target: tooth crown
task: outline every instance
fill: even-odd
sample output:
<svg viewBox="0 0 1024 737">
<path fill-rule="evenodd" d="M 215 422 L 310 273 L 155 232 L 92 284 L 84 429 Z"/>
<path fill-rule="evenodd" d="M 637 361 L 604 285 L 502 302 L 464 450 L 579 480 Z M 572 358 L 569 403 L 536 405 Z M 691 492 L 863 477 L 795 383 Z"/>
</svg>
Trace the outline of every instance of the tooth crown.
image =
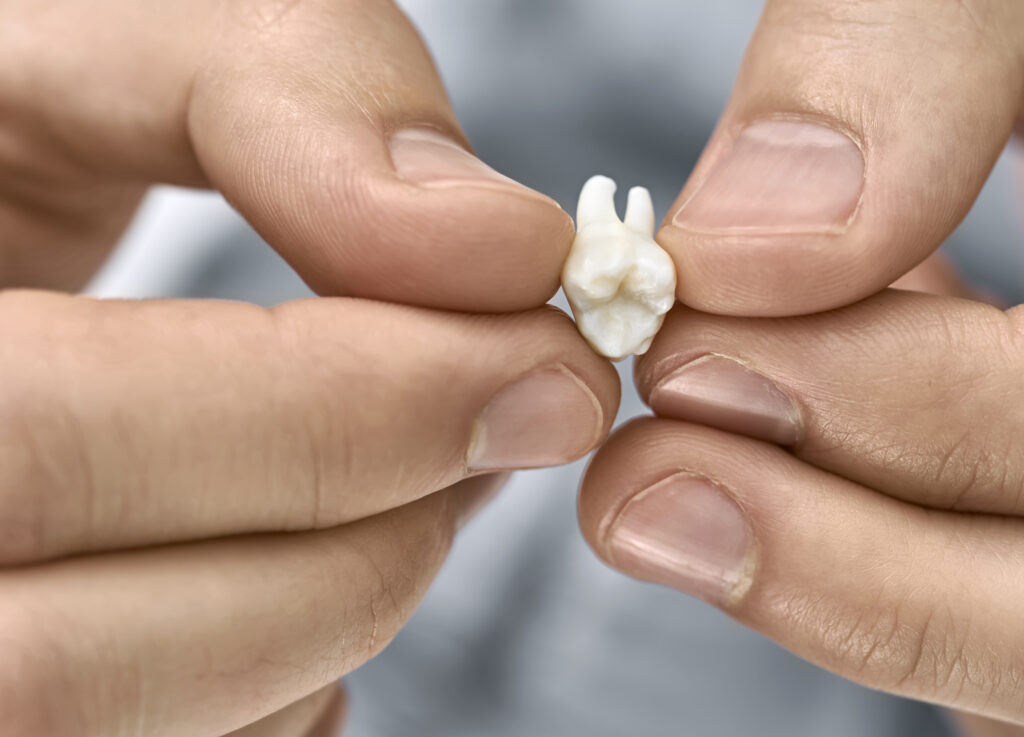
<svg viewBox="0 0 1024 737">
<path fill-rule="evenodd" d="M 562 284 L 580 332 L 597 353 L 616 361 L 632 354 L 641 354 L 646 351 L 675 300 L 676 272 L 671 258 L 654 240 L 654 213 L 649 191 L 637 186 L 629 191 L 624 222 L 619 220 L 614 204 L 615 182 L 608 177 L 594 176 L 586 182 L 581 192 L 577 212 L 577 234 L 562 272 Z"/>
</svg>

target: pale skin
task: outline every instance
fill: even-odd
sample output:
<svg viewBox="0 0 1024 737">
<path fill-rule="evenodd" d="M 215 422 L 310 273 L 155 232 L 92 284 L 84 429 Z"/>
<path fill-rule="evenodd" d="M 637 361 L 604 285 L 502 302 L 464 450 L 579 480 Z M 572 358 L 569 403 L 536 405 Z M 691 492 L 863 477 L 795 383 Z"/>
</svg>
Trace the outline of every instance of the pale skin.
<svg viewBox="0 0 1024 737">
<path fill-rule="evenodd" d="M 620 394 L 614 370 L 590 351 L 565 318 L 546 308 L 572 237 L 571 220 L 552 201 L 474 164 L 427 52 L 402 14 L 386 0 L 190 0 L 176 3 L 9 0 L 0 11 L 0 169 L 0 376 L 0 710 L 7 735 L 28 736 L 293 737 L 328 734 L 342 718 L 343 698 L 332 683 L 386 645 L 427 589 L 459 525 L 501 484 L 503 470 L 571 461 L 605 440 Z M 679 472 L 712 479 L 742 514 L 752 544 L 742 579 L 722 598 L 696 592 L 800 655 L 858 682 L 958 709 L 971 736 L 1014 734 L 1024 719 L 1024 639 L 1019 624 L 1023 562 L 1024 315 L 973 300 L 928 257 L 965 214 L 1020 117 L 1024 86 L 1024 5 L 1012 0 L 937 3 L 924 0 L 777 0 L 769 2 L 722 122 L 658 236 L 678 266 L 680 302 L 637 372 L 640 391 L 660 417 L 628 425 L 600 448 L 580 491 L 581 527 L 600 557 L 636 576 L 608 539 L 620 511 L 651 482 Z M 103 259 L 152 181 L 217 188 L 324 298 L 269 309 L 199 301 L 101 302 L 56 293 L 78 289 Z M 731 187 L 735 176 L 715 170 L 747 129 L 778 137 L 795 128 L 753 128 L 762 122 L 813 123 L 844 137 L 813 139 L 831 157 L 821 189 L 844 175 L 824 219 L 800 210 L 793 222 L 757 222 L 758 208 L 724 219 L 697 199 L 702 188 Z M 774 384 L 798 407 L 787 451 L 731 418 L 727 431 L 697 424 L 655 390 L 696 348 L 737 361 Z M 909 271 L 916 287 L 949 297 L 880 290 Z M 550 435 L 543 446 L 515 444 L 530 420 Z M 547 401 L 530 409 L 528 388 Z"/>
</svg>

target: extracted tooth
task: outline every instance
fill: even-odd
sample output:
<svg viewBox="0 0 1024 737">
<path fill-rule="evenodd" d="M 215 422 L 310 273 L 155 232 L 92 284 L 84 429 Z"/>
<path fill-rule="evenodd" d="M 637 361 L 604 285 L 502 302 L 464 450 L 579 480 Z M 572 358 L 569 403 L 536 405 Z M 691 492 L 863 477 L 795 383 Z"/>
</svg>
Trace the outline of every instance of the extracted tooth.
<svg viewBox="0 0 1024 737">
<path fill-rule="evenodd" d="M 562 284 L 576 320 L 577 328 L 596 352 L 613 360 L 620 360 L 631 354 L 641 354 L 646 351 L 675 300 L 676 272 L 671 258 L 653 239 L 655 225 L 653 205 L 648 190 L 636 186 L 629 191 L 624 222 L 619 220 L 614 204 L 615 182 L 608 177 L 594 176 L 585 183 L 580 195 L 577 211 L 577 233 L 562 272 Z"/>
</svg>

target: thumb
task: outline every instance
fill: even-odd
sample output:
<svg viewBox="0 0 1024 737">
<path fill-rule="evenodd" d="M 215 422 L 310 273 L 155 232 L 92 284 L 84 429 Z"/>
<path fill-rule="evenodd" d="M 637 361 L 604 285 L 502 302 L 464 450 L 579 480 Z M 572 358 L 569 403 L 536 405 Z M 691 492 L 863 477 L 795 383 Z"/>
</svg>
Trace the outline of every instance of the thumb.
<svg viewBox="0 0 1024 737">
<path fill-rule="evenodd" d="M 214 183 L 318 292 L 346 294 L 453 309 L 509 310 L 543 303 L 557 289 L 559 269 L 572 238 L 571 219 L 551 200 L 499 174 L 471 154 L 430 57 L 413 27 L 393 3 L 378 0 L 366 3 L 294 3 L 254 45 L 252 32 L 232 33 L 197 78 L 191 102 L 189 128 L 200 163 Z"/>
<path fill-rule="evenodd" d="M 657 237 L 676 259 L 680 275 L 679 299 L 698 309 L 726 314 L 783 315 L 825 310 L 858 300 L 880 290 L 928 256 L 966 215 L 1015 125 L 1024 89 L 1024 3 L 999 0 L 941 3 L 924 0 L 769 0 L 749 47 L 731 99 L 699 163 Z"/>
<path fill-rule="evenodd" d="M 154 182 L 216 187 L 317 291 L 467 310 L 511 310 L 536 306 L 553 294 L 572 235 L 571 219 L 552 200 L 495 172 L 471 153 L 427 50 L 404 14 L 389 0 L 240 0 L 220 4 L 197 0 L 139 6 L 119 0 L 100 0 L 85 7 L 74 0 L 55 0 L 42 6 L 25 0 L 5 9 L 0 38 L 4 66 L 18 71 L 0 78 L 0 135 L 0 173 L 11 173 L 16 196 L 0 195 L 0 263 L 0 283 L 37 279 L 49 267 L 5 269 L 12 248 L 26 259 L 53 260 L 54 247 L 67 239 L 67 228 L 41 227 L 56 205 L 67 201 L 93 219 L 101 219 L 105 227 L 77 227 L 93 240 L 81 247 L 99 252 L 123 223 L 130 205 L 120 206 L 112 222 L 92 192 L 111 186 Z M 4 220 L 6 199 L 17 204 L 18 218 Z"/>
</svg>

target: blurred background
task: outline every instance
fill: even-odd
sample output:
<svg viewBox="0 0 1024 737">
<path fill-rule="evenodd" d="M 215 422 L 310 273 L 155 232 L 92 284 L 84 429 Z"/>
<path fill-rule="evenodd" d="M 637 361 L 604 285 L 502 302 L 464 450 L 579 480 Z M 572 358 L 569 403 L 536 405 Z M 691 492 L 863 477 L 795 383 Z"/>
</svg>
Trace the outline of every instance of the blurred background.
<svg viewBox="0 0 1024 737">
<path fill-rule="evenodd" d="M 605 569 L 587 549 L 575 524 L 575 494 L 582 462 L 561 468 L 517 474 L 501 496 L 459 537 L 448 563 L 410 624 L 384 653 L 348 678 L 352 710 L 347 735 L 354 737 L 557 735 L 595 737 L 627 735 L 896 736 L 953 734 L 937 709 L 865 690 L 807 664 L 699 602 Z M 401 3 L 419 27 L 433 52 L 463 125 L 481 157 L 503 172 L 554 197 L 571 213 L 581 184 L 593 173 L 610 175 L 624 191 L 635 183 L 651 189 L 660 218 L 681 188 L 725 102 L 761 6 L 757 0 L 734 0 L 730 3 L 593 0 L 406 0 Z M 161 188 L 152 192 L 114 256 L 88 289 L 91 294 L 126 297 L 217 297 L 269 305 L 311 293 L 277 256 L 216 194 Z M 1024 275 L 1019 178 L 1021 153 L 1013 147 L 1003 157 L 975 207 L 944 248 L 971 282 L 1011 303 L 1024 302 Z M 635 396 L 628 361 L 618 365 L 625 390 L 619 421 L 646 411 Z"/>
</svg>

